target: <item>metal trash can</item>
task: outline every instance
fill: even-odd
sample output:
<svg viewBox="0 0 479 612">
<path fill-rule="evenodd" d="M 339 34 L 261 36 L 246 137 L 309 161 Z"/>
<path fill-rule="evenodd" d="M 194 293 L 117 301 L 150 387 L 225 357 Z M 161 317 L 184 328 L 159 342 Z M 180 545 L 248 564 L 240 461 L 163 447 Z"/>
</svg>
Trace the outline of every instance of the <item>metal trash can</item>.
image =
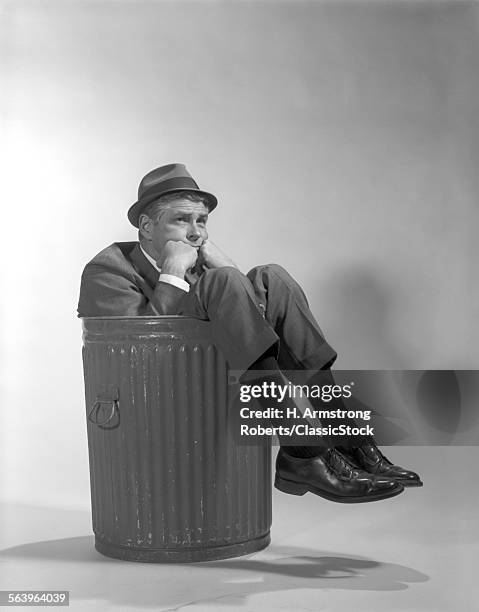
<svg viewBox="0 0 479 612">
<path fill-rule="evenodd" d="M 96 550 L 107 556 L 131 561 L 154 562 L 187 562 L 223 559 L 251 553 L 265 548 L 270 543 L 271 507 L 271 459 L 269 446 L 238 446 L 231 426 L 228 405 L 227 364 L 209 335 L 209 323 L 189 317 L 163 316 L 159 317 L 92 317 L 83 319 L 83 353 L 93 526 Z"/>
</svg>

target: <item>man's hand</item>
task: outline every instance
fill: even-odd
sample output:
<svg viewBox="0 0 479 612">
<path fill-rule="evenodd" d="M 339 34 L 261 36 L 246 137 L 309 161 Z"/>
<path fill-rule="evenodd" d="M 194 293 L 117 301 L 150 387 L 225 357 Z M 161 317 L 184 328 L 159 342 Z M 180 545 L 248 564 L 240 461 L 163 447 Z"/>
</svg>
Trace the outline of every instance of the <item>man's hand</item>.
<svg viewBox="0 0 479 612">
<path fill-rule="evenodd" d="M 209 239 L 199 248 L 199 264 L 207 268 L 219 268 L 228 266 L 239 267 L 213 243 Z"/>
<path fill-rule="evenodd" d="M 196 263 L 198 255 L 198 249 L 182 241 L 170 241 L 166 243 L 156 264 L 161 268 L 161 272 L 165 274 L 170 274 L 184 279 L 186 271 L 192 268 Z"/>
</svg>

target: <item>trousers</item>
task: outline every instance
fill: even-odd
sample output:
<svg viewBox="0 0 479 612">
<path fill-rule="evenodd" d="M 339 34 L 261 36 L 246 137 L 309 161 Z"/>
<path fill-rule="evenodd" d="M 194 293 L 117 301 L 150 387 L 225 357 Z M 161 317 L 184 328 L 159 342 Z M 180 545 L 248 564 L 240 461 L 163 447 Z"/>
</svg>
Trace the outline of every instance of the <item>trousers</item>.
<svg viewBox="0 0 479 612">
<path fill-rule="evenodd" d="M 305 295 L 301 287 L 285 269 L 275 263 L 254 267 L 245 275 L 233 266 L 206 270 L 184 296 L 179 305 L 178 314 L 190 316 L 211 321 L 212 337 L 223 353 L 231 370 L 237 371 L 239 376 L 271 347 L 276 347 L 278 364 L 281 370 L 318 370 L 328 368 L 338 355 L 327 342 L 321 329 L 310 309 Z"/>
<path fill-rule="evenodd" d="M 301 374 L 321 373 L 320 383 L 335 384 L 330 369 L 337 356 L 336 351 L 328 344 L 320 327 L 311 311 L 306 297 L 301 287 L 285 269 L 275 263 L 255 267 L 245 275 L 233 267 L 206 270 L 183 297 L 177 314 L 209 320 L 214 341 L 224 354 L 230 369 L 238 379 L 248 368 L 271 348 L 275 346 L 278 365 L 292 382 L 304 384 L 308 377 L 302 378 Z M 359 445 L 363 440 L 362 436 L 336 437 L 301 436 L 301 439 L 289 440 L 288 444 L 333 446 L 339 443 L 349 447 Z M 315 418 L 307 419 L 311 425 L 335 426 L 340 425 L 356 427 L 357 423 L 349 417 L 338 418 L 323 418 L 319 421 Z M 336 407 L 345 408 L 340 400 L 335 400 Z"/>
</svg>

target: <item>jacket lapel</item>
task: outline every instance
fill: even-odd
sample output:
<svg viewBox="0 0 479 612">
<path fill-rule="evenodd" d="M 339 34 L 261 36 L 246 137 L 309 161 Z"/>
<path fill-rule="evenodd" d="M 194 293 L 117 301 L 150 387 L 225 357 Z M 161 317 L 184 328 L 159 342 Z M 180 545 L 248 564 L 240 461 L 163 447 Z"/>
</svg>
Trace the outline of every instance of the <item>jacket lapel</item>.
<svg viewBox="0 0 479 612">
<path fill-rule="evenodd" d="M 139 243 L 136 243 L 132 250 L 130 251 L 129 256 L 131 262 L 137 273 L 145 279 L 150 289 L 153 291 L 158 281 L 159 275 L 158 271 L 154 267 L 146 258 L 142 252 Z"/>
</svg>

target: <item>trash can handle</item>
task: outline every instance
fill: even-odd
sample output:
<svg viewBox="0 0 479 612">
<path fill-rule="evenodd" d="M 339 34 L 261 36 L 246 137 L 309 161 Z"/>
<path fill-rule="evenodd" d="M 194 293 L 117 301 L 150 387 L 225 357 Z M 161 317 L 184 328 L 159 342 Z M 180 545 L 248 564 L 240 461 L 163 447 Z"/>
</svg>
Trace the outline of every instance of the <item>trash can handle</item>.
<svg viewBox="0 0 479 612">
<path fill-rule="evenodd" d="M 118 389 L 111 387 L 106 392 L 102 390 L 97 396 L 87 416 L 88 420 L 92 423 L 103 429 L 111 429 L 116 428 L 119 424 L 119 406 Z M 110 405 L 111 409 L 107 417 L 99 421 L 99 412 L 102 405 Z M 118 417 L 115 423 L 114 418 L 116 414 Z"/>
</svg>

